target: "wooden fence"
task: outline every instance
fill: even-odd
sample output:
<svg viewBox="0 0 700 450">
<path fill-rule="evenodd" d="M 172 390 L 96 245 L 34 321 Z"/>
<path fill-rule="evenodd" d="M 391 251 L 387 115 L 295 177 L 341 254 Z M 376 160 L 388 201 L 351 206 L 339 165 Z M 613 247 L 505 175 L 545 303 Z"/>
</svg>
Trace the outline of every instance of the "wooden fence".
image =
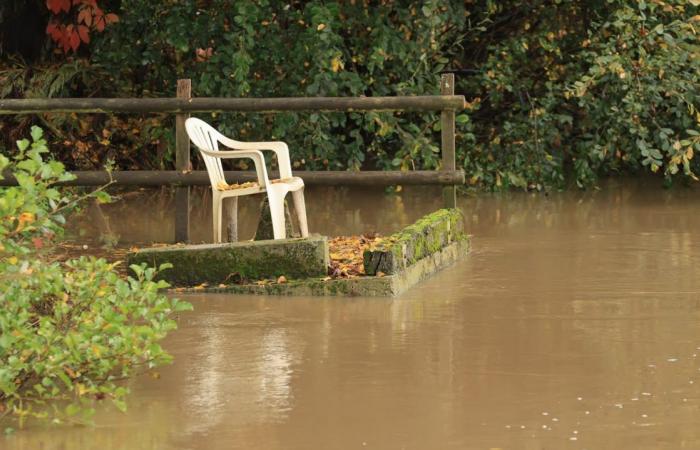
<svg viewBox="0 0 700 450">
<path fill-rule="evenodd" d="M 369 185 L 376 186 L 399 185 L 442 185 L 445 207 L 456 207 L 456 186 L 464 183 L 464 171 L 456 169 L 455 150 L 455 113 L 465 107 L 465 97 L 454 95 L 454 74 L 448 73 L 441 77 L 441 96 L 369 97 L 249 98 L 192 98 L 190 80 L 178 80 L 176 98 L 110 98 L 12 99 L 0 99 L 0 115 L 55 112 L 62 113 L 172 113 L 176 115 L 175 171 L 74 171 L 76 179 L 64 184 L 84 186 L 100 185 L 112 182 L 117 184 L 149 186 L 176 185 L 175 241 L 186 242 L 190 236 L 189 213 L 189 190 L 191 185 L 208 185 L 206 171 L 191 171 L 190 143 L 183 124 L 192 112 L 245 112 L 266 113 L 289 112 L 436 111 L 441 111 L 441 149 L 442 165 L 440 171 L 295 171 L 295 175 L 302 177 L 306 185 Z M 227 179 L 238 182 L 253 180 L 256 175 L 251 171 L 227 171 Z M 15 184 L 12 176 L 0 181 L 0 186 Z"/>
</svg>

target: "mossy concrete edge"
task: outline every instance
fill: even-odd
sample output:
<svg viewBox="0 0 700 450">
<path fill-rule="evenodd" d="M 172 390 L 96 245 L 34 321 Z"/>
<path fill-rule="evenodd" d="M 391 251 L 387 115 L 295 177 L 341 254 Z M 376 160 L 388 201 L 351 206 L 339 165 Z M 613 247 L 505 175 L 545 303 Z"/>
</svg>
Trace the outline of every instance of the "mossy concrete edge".
<svg viewBox="0 0 700 450">
<path fill-rule="evenodd" d="M 328 243 L 326 236 L 311 236 L 307 238 L 302 238 L 279 240 L 251 241 L 234 243 L 212 244 L 180 245 L 143 249 L 127 254 L 127 265 L 146 263 L 148 266 L 157 267 L 164 263 L 173 264 L 172 268 L 159 272 L 158 277 L 175 286 L 194 286 L 202 283 L 217 284 L 241 280 L 252 280 L 278 277 L 282 275 L 291 278 L 321 277 L 326 274 L 329 263 Z"/>
<path fill-rule="evenodd" d="M 403 271 L 420 260 L 439 251 L 464 235 L 464 219 L 460 209 L 440 209 L 424 216 L 412 224 L 384 239 L 373 248 L 366 249 L 363 254 L 364 272 L 369 275 L 374 275 L 380 272 L 389 275 L 397 274 Z"/>
<path fill-rule="evenodd" d="M 391 297 L 399 295 L 421 281 L 425 280 L 439 271 L 453 264 L 467 255 L 471 246 L 471 236 L 463 235 L 459 239 L 440 250 L 418 261 L 407 268 L 395 274 L 381 277 L 370 276 L 347 279 L 337 279 L 324 281 L 323 278 L 311 278 L 289 281 L 284 283 L 229 285 L 216 287 L 192 288 L 174 290 L 170 292 L 183 293 L 215 293 L 290 296 L 340 296 L 363 297 Z"/>
</svg>

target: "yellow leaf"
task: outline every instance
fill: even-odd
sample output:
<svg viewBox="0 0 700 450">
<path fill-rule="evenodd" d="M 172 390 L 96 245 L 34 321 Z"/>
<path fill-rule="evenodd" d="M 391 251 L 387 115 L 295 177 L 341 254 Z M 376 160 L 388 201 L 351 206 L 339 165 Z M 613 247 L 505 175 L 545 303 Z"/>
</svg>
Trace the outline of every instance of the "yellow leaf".
<svg viewBox="0 0 700 450">
<path fill-rule="evenodd" d="M 18 258 L 14 256 L 8 258 L 8 262 L 12 265 L 16 265 L 18 261 Z"/>
<path fill-rule="evenodd" d="M 325 29 L 326 25 L 322 23 L 317 26 L 317 31 L 323 31 L 321 30 Z"/>
<path fill-rule="evenodd" d="M 331 70 L 336 73 L 340 71 L 340 70 L 344 68 L 344 64 L 338 56 L 335 56 L 331 61 Z"/>
<path fill-rule="evenodd" d="M 19 229 L 23 228 L 25 224 L 30 224 L 34 222 L 35 220 L 35 215 L 32 213 L 28 212 L 24 212 L 20 214 L 19 219 L 18 229 Z"/>
<path fill-rule="evenodd" d="M 693 158 L 694 154 L 693 148 L 691 147 L 687 147 L 685 155 L 688 160 L 690 160 Z"/>
</svg>

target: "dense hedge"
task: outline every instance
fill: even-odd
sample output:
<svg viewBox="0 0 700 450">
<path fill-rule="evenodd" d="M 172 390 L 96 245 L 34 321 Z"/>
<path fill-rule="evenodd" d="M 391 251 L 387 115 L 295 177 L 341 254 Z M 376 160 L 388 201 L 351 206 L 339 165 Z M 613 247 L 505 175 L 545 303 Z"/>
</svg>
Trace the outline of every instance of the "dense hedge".
<svg viewBox="0 0 700 450">
<path fill-rule="evenodd" d="M 484 31 L 467 37 L 463 61 L 473 60 L 474 75 L 463 80 L 462 89 L 483 99 L 480 110 L 472 115 L 475 136 L 473 146 L 464 153 L 464 166 L 474 182 L 494 186 L 526 186 L 530 184 L 561 184 L 566 173 L 581 186 L 590 185 L 601 174 L 644 168 L 664 174 L 669 179 L 678 172 L 694 179 L 692 171 L 696 164 L 692 154 L 699 149 L 697 112 L 700 66 L 697 30 L 700 21 L 698 0 L 643 1 L 606 0 L 593 1 L 561 0 L 552 2 L 539 2 L 533 9 L 521 1 L 486 2 L 491 7 L 476 8 L 479 21 L 487 21 Z"/>
<path fill-rule="evenodd" d="M 402 95 L 438 93 L 439 72 L 446 68 L 459 69 L 458 93 L 465 94 L 473 106 L 459 117 L 459 159 L 472 186 L 492 188 L 562 186 L 568 179 L 586 187 L 603 174 L 644 169 L 671 177 L 694 178 L 694 151 L 699 150 L 697 113 L 699 1 L 695 0 L 638 0 L 577 0 L 363 1 L 329 1 L 175 0 L 169 1 L 125 0 L 103 2 L 106 10 L 115 10 L 121 19 L 90 43 L 90 77 L 78 72 L 52 84 L 57 95 L 174 95 L 176 78 L 192 78 L 195 96 L 227 96 Z M 290 142 L 296 167 L 312 169 L 403 168 L 434 168 L 439 166 L 437 116 L 426 114 L 282 114 L 278 115 L 231 115 L 209 118 L 238 139 L 279 138 Z M 152 119 L 145 133 L 130 119 L 113 120 L 110 136 L 91 136 L 89 131 L 102 124 L 73 125 L 75 139 L 97 144 L 97 152 L 64 148 L 65 160 L 83 168 L 112 158 L 120 167 L 168 166 L 170 133 L 162 133 L 162 119 Z M 33 73 L 14 68 L 14 80 L 0 95 L 21 95 Z"/>
</svg>

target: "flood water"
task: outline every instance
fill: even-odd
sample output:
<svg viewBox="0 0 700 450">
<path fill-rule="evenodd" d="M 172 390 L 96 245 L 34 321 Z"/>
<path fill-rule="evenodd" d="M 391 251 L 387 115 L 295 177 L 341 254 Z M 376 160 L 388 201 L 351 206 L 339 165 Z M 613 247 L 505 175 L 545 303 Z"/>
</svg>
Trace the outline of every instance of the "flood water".
<svg viewBox="0 0 700 450">
<path fill-rule="evenodd" d="M 180 317 L 180 328 L 164 342 L 176 362 L 159 370 L 160 378 L 142 377 L 130 383 L 129 412 L 99 411 L 94 428 L 35 426 L 0 440 L 1 449 L 387 449 L 700 449 L 700 197 L 695 189 L 662 190 L 658 185 L 625 182 L 606 185 L 601 191 L 534 194 L 485 195 L 460 199 L 474 243 L 471 256 L 397 298 L 289 298 L 213 295 L 188 296 L 195 310 Z M 307 193 L 311 230 L 333 235 L 370 231 L 389 232 L 440 206 L 436 189 L 412 190 L 389 196 L 361 190 L 316 190 Z M 127 199 L 106 209 L 114 232 L 123 239 L 148 240 L 172 229 L 169 212 Z M 204 200 L 193 228 L 205 240 L 209 224 Z M 242 207 L 243 234 L 252 232 L 252 203 Z"/>
</svg>

